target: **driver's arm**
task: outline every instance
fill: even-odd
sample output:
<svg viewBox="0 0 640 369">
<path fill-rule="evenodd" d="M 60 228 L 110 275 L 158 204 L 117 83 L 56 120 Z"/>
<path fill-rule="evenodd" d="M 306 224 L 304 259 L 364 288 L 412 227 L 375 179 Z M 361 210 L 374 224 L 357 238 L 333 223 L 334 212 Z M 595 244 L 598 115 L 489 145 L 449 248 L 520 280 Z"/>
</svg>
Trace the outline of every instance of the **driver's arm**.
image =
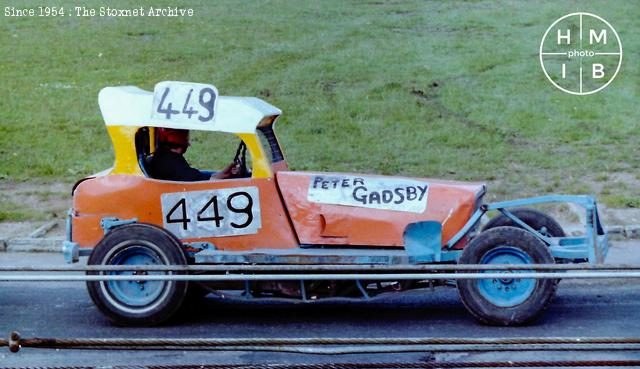
<svg viewBox="0 0 640 369">
<path fill-rule="evenodd" d="M 233 178 L 237 176 L 239 174 L 240 170 L 239 166 L 236 162 L 232 162 L 226 167 L 221 171 L 213 174 L 212 176 L 211 174 L 211 179 L 224 179 Z"/>
</svg>

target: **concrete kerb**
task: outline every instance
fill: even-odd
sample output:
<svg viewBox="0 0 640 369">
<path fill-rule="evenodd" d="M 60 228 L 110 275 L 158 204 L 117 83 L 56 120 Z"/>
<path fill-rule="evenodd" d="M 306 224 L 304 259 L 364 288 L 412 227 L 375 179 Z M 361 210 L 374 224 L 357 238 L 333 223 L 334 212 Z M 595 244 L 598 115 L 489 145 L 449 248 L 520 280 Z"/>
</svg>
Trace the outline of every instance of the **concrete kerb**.
<svg viewBox="0 0 640 369">
<path fill-rule="evenodd" d="M 624 232 L 625 238 L 634 239 L 640 238 L 640 225 L 630 225 L 632 226 L 628 226 L 624 227 Z"/>
<path fill-rule="evenodd" d="M 62 248 L 63 238 L 13 238 L 6 240 L 0 240 L 0 251 L 15 252 L 61 252 Z M 4 249 L 2 246 L 4 243 Z"/>
<path fill-rule="evenodd" d="M 61 252 L 64 239 L 59 237 L 49 238 L 13 238 L 7 239 L 0 236 L 0 252 Z M 630 225 L 626 226 L 618 225 L 606 226 L 608 231 L 610 238 L 614 240 L 635 239 L 640 239 L 640 225 Z M 572 232 L 572 236 L 579 236 L 579 232 Z"/>
<path fill-rule="evenodd" d="M 616 240 L 616 239 L 620 240 L 625 239 L 640 239 L 640 225 L 630 225 L 626 226 L 616 225 L 611 226 L 607 226 L 606 228 L 608 232 L 610 238 Z"/>
</svg>

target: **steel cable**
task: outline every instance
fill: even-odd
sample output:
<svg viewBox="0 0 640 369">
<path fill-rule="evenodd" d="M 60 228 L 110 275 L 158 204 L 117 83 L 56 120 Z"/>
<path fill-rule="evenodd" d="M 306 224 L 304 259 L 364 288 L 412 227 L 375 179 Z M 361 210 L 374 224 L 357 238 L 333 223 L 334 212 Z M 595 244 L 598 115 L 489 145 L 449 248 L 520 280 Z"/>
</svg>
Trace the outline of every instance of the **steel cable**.
<svg viewBox="0 0 640 369">
<path fill-rule="evenodd" d="M 449 346 L 443 345 L 388 345 L 341 347 L 330 347 L 324 346 L 320 347 L 298 346 L 201 346 L 151 346 L 71 346 L 65 348 L 79 350 L 106 350 L 181 351 L 214 351 L 237 352 L 254 352 L 289 353 L 316 355 L 323 355 L 372 354 L 419 353 L 449 353 L 454 352 L 458 353 L 481 352 L 533 352 L 570 351 L 574 352 L 583 351 L 593 352 L 600 351 L 610 352 L 615 351 L 640 351 L 639 345 L 543 345 L 526 345 L 453 345 Z M 41 346 L 36 348 L 48 348 L 61 349 L 60 347 Z"/>
<path fill-rule="evenodd" d="M 625 270 L 629 271 L 640 270 L 640 265 L 616 264 L 494 264 L 490 265 L 474 264 L 438 264 L 418 265 L 414 264 L 402 265 L 345 265 L 341 264 L 335 265 L 328 264 L 322 265 L 298 265 L 284 264 L 254 265 L 248 264 L 246 265 L 102 265 L 66 266 L 51 265 L 47 266 L 0 266 L 0 272 L 64 272 L 135 271 L 218 272 L 222 273 L 231 272 L 246 272 L 250 273 L 265 272 L 297 272 L 306 273 L 310 271 L 319 272 L 368 271 L 382 272 L 405 271 L 459 271 L 514 270 L 555 270 L 559 271 L 578 270 Z"/>
<path fill-rule="evenodd" d="M 555 367 L 559 368 L 582 367 L 640 367 L 640 360 L 584 360 L 582 361 L 516 361 L 470 362 L 375 362 L 360 362 L 293 364 L 206 364 L 184 365 L 132 365 L 108 366 L 109 369 L 412 369 L 416 368 L 431 369 L 440 368 L 444 369 L 457 368 L 544 368 Z M 107 368 L 106 366 L 64 366 L 65 369 L 94 369 Z M 63 369 L 62 367 L 31 367 L 31 369 Z"/>
<path fill-rule="evenodd" d="M 228 281 L 249 281 L 326 280 L 375 280 L 379 281 L 392 280 L 434 280 L 485 279 L 517 278 L 524 279 L 604 279 L 627 278 L 640 278 L 640 271 L 588 271 L 549 272 L 481 272 L 449 273 L 401 273 L 385 274 L 381 273 L 367 274 L 262 274 L 135 274 L 126 274 L 110 275 L 106 274 L 74 275 L 50 274 L 30 275 L 26 274 L 14 275 L 0 274 L 0 282 L 66 282 L 89 281 Z"/>
<path fill-rule="evenodd" d="M 512 338 L 195 338 L 133 338 L 129 339 L 113 338 L 86 338 L 82 339 L 64 338 L 22 338 L 18 332 L 12 332 L 8 340 L 0 340 L 0 346 L 8 346 L 12 352 L 17 352 L 22 347 L 36 348 L 77 349 L 174 349 L 207 349 L 231 351 L 272 351 L 329 354 L 391 352 L 409 352 L 432 351 L 436 352 L 455 351 L 499 351 L 526 350 L 530 351 L 587 350 L 640 350 L 640 338 L 613 338 L 607 337 L 585 338 L 538 338 L 534 337 Z M 345 348 L 339 346 L 359 346 Z M 320 349 L 312 346 L 325 346 Z"/>
<path fill-rule="evenodd" d="M 77 339 L 55 338 L 19 338 L 23 346 L 35 347 L 40 346 L 58 346 L 62 347 L 75 345 L 96 346 L 100 345 L 119 346 L 133 345 L 138 346 L 164 346 L 168 345 L 181 346 L 219 346 L 268 345 L 398 345 L 406 344 L 415 345 L 453 345 L 457 344 L 474 345 L 490 344 L 494 345 L 550 344 L 640 344 L 640 338 L 616 338 L 606 337 L 584 338 L 549 338 L 526 337 L 522 338 L 196 338 L 133 338 L 129 339 L 111 338 L 91 338 Z"/>
</svg>

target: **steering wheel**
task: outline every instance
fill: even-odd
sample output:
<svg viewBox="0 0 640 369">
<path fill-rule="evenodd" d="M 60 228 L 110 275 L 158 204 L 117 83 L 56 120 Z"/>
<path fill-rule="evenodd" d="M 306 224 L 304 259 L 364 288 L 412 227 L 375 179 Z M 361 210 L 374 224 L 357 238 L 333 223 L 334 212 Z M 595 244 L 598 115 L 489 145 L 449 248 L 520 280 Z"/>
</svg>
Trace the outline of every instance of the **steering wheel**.
<svg viewBox="0 0 640 369">
<path fill-rule="evenodd" d="M 238 166 L 239 170 L 238 174 L 234 177 L 240 178 L 249 177 L 251 174 L 247 167 L 246 158 L 246 154 L 247 148 L 245 142 L 241 141 L 237 149 L 233 162 Z"/>
</svg>

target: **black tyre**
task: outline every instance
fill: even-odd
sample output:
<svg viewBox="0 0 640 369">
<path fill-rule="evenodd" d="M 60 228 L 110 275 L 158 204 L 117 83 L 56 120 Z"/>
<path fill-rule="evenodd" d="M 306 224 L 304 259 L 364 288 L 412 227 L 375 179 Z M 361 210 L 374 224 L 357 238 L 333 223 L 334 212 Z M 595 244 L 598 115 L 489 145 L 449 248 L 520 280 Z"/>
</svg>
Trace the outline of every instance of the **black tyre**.
<svg viewBox="0 0 640 369">
<path fill-rule="evenodd" d="M 538 210 L 529 208 L 517 208 L 509 211 L 526 224 L 544 235 L 552 237 L 565 237 L 565 232 L 556 220 L 552 217 Z M 521 227 L 503 214 L 499 214 L 493 218 L 483 227 L 483 231 L 498 227 L 507 226 L 520 228 Z"/>
<path fill-rule="evenodd" d="M 211 293 L 211 291 L 202 285 L 196 282 L 189 282 L 186 295 L 179 312 L 180 315 L 184 314 L 191 315 L 191 312 L 197 311 L 201 309 L 203 305 L 205 297 Z"/>
<path fill-rule="evenodd" d="M 463 303 L 468 310 L 476 319 L 485 324 L 509 326 L 522 325 L 535 319 L 550 301 L 555 292 L 557 282 L 552 279 L 508 279 L 461 280 L 457 282 L 458 292 Z M 549 264 L 554 263 L 554 259 L 545 244 L 527 231 L 513 227 L 498 227 L 490 229 L 476 237 L 464 250 L 458 262 L 460 264 Z"/>
<path fill-rule="evenodd" d="M 194 281 L 188 281 L 187 284 L 187 290 L 183 305 L 189 305 L 189 307 L 194 307 L 204 299 L 208 295 L 212 292 L 211 291 L 199 283 Z M 188 264 L 194 264 L 195 260 L 191 257 L 188 256 L 188 254 L 183 247 L 179 247 L 183 252 Z M 173 233 L 167 231 L 166 234 L 171 237 L 176 244 L 182 246 L 180 239 L 176 237 Z"/>
<path fill-rule="evenodd" d="M 185 298 L 188 284 L 183 281 L 91 281 L 86 283 L 89 294 L 96 305 L 110 320 L 119 325 L 144 326 L 156 325 L 167 320 L 179 309 Z M 177 240 L 162 229 L 149 224 L 137 223 L 118 227 L 108 233 L 96 246 L 88 260 L 88 265 L 187 265 L 187 260 Z M 131 275 L 136 272 L 88 272 L 87 274 Z M 138 272 L 142 274 L 174 274 L 171 272 Z"/>
<path fill-rule="evenodd" d="M 194 303 L 200 301 L 212 292 L 202 285 L 196 282 L 190 282 L 187 291 L 187 295 L 186 300 Z"/>
</svg>

